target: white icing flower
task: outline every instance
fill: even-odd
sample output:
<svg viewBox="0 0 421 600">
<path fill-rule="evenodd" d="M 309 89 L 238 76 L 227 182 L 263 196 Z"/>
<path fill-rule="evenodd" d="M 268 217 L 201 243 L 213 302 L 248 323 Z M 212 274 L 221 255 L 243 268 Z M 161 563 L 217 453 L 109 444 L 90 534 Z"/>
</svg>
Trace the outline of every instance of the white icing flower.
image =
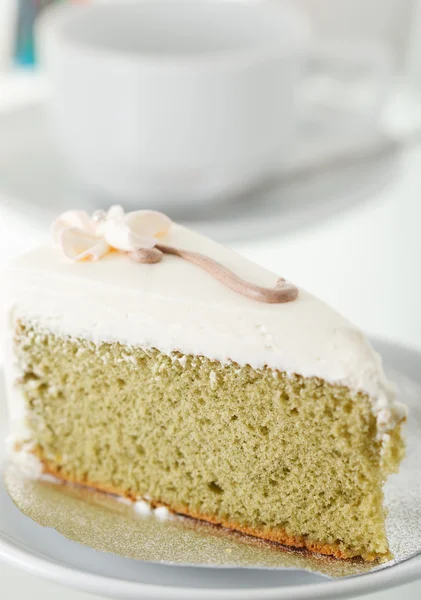
<svg viewBox="0 0 421 600">
<path fill-rule="evenodd" d="M 117 205 L 112 207 L 106 212 L 97 212 L 91 217 L 84 211 L 68 211 L 62 214 L 54 223 L 52 229 L 53 240 L 62 250 L 66 257 L 73 261 L 92 260 L 97 260 L 106 254 L 112 249 L 119 251 L 129 252 L 144 249 L 152 249 L 157 243 L 159 238 L 168 233 L 171 226 L 171 220 L 165 215 L 156 211 L 142 210 L 125 213 L 122 207 Z"/>
<path fill-rule="evenodd" d="M 94 235 L 91 235 L 83 230 L 76 227 L 69 227 L 61 231 L 59 244 L 65 256 L 71 260 L 75 261 L 92 260 L 97 260 L 108 253 L 110 251 L 110 247 L 105 240 Z"/>
<path fill-rule="evenodd" d="M 52 229 L 53 242 L 58 245 L 60 244 L 61 235 L 64 230 L 70 228 L 74 228 L 82 231 L 88 234 L 95 235 L 96 233 L 96 224 L 86 212 L 82 210 L 76 210 L 72 211 L 67 211 L 61 215 L 53 224 Z"/>
<path fill-rule="evenodd" d="M 108 213 L 107 217 L 101 225 L 104 238 L 111 247 L 125 251 L 133 251 L 145 248 L 149 249 L 154 247 L 158 241 L 157 238 L 167 233 L 170 227 L 171 223 L 170 219 L 161 213 L 153 211 L 144 210 L 134 211 L 124 215 L 124 212 L 120 213 L 116 209 L 122 207 L 112 207 Z"/>
</svg>

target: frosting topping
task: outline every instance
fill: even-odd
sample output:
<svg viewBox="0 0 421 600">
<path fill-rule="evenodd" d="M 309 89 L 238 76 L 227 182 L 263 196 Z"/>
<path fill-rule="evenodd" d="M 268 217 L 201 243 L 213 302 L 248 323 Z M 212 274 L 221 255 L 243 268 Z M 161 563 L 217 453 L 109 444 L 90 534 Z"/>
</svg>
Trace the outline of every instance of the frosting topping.
<svg viewBox="0 0 421 600">
<path fill-rule="evenodd" d="M 156 211 L 144 210 L 134 211 L 126 214 L 121 206 L 111 206 L 108 211 L 97 211 L 91 217 L 83 210 L 66 211 L 53 223 L 52 234 L 55 244 L 59 246 L 67 258 L 74 261 L 97 260 L 112 250 L 127 252 L 153 248 L 158 241 L 159 237 L 163 236 L 169 231 L 172 221 L 165 215 Z"/>
<path fill-rule="evenodd" d="M 62 250 L 65 256 L 74 261 L 97 260 L 113 250 L 127 253 L 132 260 L 142 263 L 153 264 L 161 261 L 164 254 L 171 254 L 192 263 L 206 271 L 216 279 L 237 293 L 257 301 L 271 304 L 288 302 L 296 299 L 298 295 L 298 288 L 280 277 L 272 289 L 249 283 L 215 260 L 200 253 L 168 246 L 158 243 L 170 230 L 172 222 L 164 213 L 147 210 L 141 210 L 125 213 L 121 206 L 115 205 L 107 211 L 98 211 L 91 217 L 84 211 L 80 210 L 64 212 L 52 225 L 53 240 Z"/>
</svg>

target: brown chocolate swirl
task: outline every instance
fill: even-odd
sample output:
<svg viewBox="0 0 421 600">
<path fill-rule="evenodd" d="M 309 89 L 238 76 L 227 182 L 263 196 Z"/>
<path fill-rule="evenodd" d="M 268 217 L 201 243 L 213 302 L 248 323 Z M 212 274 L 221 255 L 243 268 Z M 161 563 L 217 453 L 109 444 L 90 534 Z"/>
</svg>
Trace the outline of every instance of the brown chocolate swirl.
<svg viewBox="0 0 421 600">
<path fill-rule="evenodd" d="M 201 268 L 230 289 L 239 294 L 259 302 L 272 304 L 289 302 L 296 299 L 299 292 L 297 287 L 281 278 L 279 278 L 274 288 L 268 288 L 249 283 L 218 262 L 203 254 L 160 244 L 157 244 L 153 249 L 144 249 L 128 252 L 129 257 L 136 262 L 151 264 L 156 263 L 162 260 L 163 254 L 170 254 L 181 258 Z"/>
</svg>

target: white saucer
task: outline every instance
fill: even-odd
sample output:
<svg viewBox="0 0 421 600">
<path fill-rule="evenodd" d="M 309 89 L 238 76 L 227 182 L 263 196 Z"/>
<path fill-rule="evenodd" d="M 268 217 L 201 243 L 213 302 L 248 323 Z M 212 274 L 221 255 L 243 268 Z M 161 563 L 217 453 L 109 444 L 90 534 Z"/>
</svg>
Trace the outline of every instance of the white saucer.
<svg viewBox="0 0 421 600">
<path fill-rule="evenodd" d="M 330 123 L 331 137 L 326 133 L 322 151 L 320 147 L 320 125 L 315 124 L 303 133 L 303 143 L 299 144 L 299 152 L 291 151 L 290 163 L 278 181 L 267 182 L 264 188 L 255 189 L 240 197 L 207 205 L 198 204 L 196 209 L 171 206 L 167 212 L 173 219 L 220 241 L 248 239 L 271 235 L 284 235 L 354 207 L 388 185 L 394 176 L 398 165 L 398 147 L 386 134 L 355 119 L 349 119 L 350 137 L 334 135 L 336 122 Z M 44 103 L 41 101 L 0 114 L 0 202 L 9 202 L 13 208 L 45 229 L 59 213 L 75 205 L 91 210 L 110 204 L 106 199 L 87 197 L 68 174 L 49 137 Z"/>
<path fill-rule="evenodd" d="M 342 598 L 355 596 L 393 587 L 421 578 L 421 555 L 392 567 L 368 574 L 335 581 L 327 581 L 321 576 L 298 570 L 285 571 L 249 569 L 227 569 L 171 566 L 139 562 L 96 551 L 70 541 L 51 529 L 45 529 L 20 513 L 9 497 L 2 482 L 0 482 L 0 558 L 9 563 L 39 576 L 76 589 L 116 599 L 205 600 L 270 600 L 302 600 L 324 598 Z M 392 344 L 380 342 L 375 344 L 384 356 L 386 364 L 421 384 L 421 374 L 419 370 L 421 355 L 414 351 Z M 4 418 L 3 429 L 0 433 L 0 440 L 4 437 Z M 5 452 L 1 444 L 0 451 Z"/>
</svg>

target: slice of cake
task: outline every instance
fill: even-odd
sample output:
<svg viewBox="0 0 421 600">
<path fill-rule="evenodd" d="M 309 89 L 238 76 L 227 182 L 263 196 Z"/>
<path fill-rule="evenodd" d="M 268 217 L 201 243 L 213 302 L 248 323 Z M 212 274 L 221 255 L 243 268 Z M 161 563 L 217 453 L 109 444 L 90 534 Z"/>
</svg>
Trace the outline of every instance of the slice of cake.
<svg viewBox="0 0 421 600">
<path fill-rule="evenodd" d="M 406 415 L 382 369 L 381 360 L 360 331 L 318 299 L 220 245 L 173 223 L 161 213 L 139 211 L 125 215 L 118 206 L 105 213 L 97 213 L 92 218 L 80 211 L 65 213 L 52 227 L 57 247 L 44 246 L 16 260 L 7 273 L 11 341 L 8 396 L 11 422 L 18 439 L 31 444 L 45 471 L 67 481 L 132 498 L 150 498 L 152 504 L 269 540 L 342 558 L 360 556 L 367 560 L 389 557 L 382 489 L 386 477 L 397 468 L 404 452 L 400 426 Z"/>
</svg>

